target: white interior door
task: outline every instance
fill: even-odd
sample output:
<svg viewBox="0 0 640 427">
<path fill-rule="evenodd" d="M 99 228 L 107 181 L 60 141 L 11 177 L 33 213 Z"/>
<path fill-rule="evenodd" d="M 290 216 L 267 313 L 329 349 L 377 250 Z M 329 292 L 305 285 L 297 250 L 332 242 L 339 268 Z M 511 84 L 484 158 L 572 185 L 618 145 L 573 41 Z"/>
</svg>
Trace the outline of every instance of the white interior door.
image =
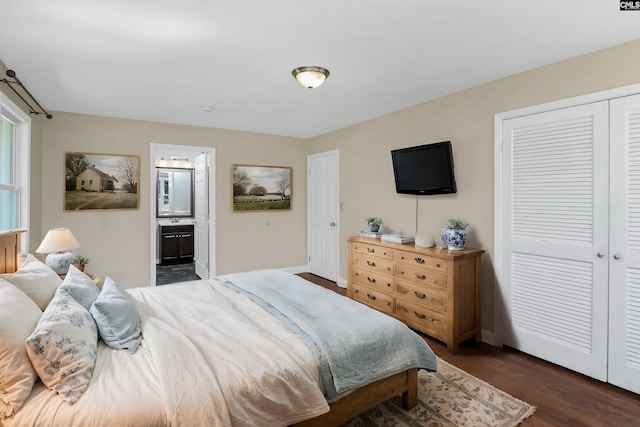
<svg viewBox="0 0 640 427">
<path fill-rule="evenodd" d="M 610 105 L 611 117 L 611 203 L 610 252 L 609 256 L 610 268 L 609 295 L 610 301 L 609 334 L 609 382 L 640 394 L 640 95 L 636 95 L 612 100 Z"/>
<path fill-rule="evenodd" d="M 195 200 L 194 253 L 195 271 L 198 276 L 203 279 L 209 279 L 209 206 L 208 169 L 207 154 L 202 153 L 195 157 Z"/>
<path fill-rule="evenodd" d="M 515 348 L 601 380 L 607 379 L 608 257 L 608 102 L 595 103 L 510 119 L 503 122 L 501 174 L 503 178 L 502 195 L 503 204 L 501 244 L 503 248 L 501 277 L 505 311 L 503 318 L 504 343 Z"/>
<path fill-rule="evenodd" d="M 308 157 L 308 245 L 309 263 L 308 267 L 310 272 L 333 281 L 337 281 L 338 237 L 338 208 L 339 204 L 338 191 L 338 151 L 332 151 L 313 155 Z"/>
</svg>

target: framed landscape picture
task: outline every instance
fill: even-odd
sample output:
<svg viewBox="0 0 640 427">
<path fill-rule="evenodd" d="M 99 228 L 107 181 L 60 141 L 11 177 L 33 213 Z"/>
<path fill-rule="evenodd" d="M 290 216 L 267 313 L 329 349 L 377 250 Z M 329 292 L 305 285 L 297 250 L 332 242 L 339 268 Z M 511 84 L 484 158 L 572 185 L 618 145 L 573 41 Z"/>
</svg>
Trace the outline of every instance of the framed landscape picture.
<svg viewBox="0 0 640 427">
<path fill-rule="evenodd" d="M 290 210 L 292 197 L 292 167 L 241 165 L 235 164 L 232 168 L 232 198 L 233 211 Z"/>
<path fill-rule="evenodd" d="M 140 165 L 140 157 L 135 155 L 102 154 L 75 152 L 65 152 L 65 186 L 64 207 L 65 211 L 112 210 L 130 210 L 139 208 L 139 193 L 138 189 Z"/>
</svg>

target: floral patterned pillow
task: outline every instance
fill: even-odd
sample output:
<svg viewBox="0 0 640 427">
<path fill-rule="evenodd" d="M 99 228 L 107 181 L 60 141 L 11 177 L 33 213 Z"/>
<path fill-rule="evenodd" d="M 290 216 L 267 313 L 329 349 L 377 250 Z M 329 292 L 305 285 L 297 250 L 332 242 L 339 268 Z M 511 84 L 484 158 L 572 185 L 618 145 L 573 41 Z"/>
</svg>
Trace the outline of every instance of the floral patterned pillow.
<svg viewBox="0 0 640 427">
<path fill-rule="evenodd" d="M 33 366 L 44 384 L 51 389 L 55 391 L 68 403 L 72 405 L 78 400 L 89 384 L 92 375 L 96 357 L 98 336 L 96 324 L 86 309 L 71 296 L 65 289 L 59 288 L 46 309 L 34 331 L 26 342 L 27 352 Z"/>
</svg>

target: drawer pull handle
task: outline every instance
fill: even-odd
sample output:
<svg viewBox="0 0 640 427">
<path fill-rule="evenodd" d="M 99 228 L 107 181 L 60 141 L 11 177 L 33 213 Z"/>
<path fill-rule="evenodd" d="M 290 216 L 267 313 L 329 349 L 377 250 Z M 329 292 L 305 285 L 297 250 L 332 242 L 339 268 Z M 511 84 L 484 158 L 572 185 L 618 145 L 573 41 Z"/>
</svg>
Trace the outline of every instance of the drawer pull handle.
<svg viewBox="0 0 640 427">
<path fill-rule="evenodd" d="M 368 294 L 367 295 L 368 299 L 372 300 L 376 300 L 376 297 L 372 295 Z"/>
<path fill-rule="evenodd" d="M 426 294 L 417 292 L 418 291 L 414 291 L 415 296 L 418 298 L 422 299 L 426 298 Z"/>
<path fill-rule="evenodd" d="M 375 262 L 371 261 L 368 261 L 367 259 L 367 264 L 368 266 L 372 266 L 372 267 L 376 265 Z"/>
<path fill-rule="evenodd" d="M 375 251 L 375 249 L 371 248 L 367 248 L 367 251 L 370 253 L 374 253 Z"/>
<path fill-rule="evenodd" d="M 424 259 L 420 257 L 418 257 L 414 258 L 414 259 L 416 263 L 420 263 L 420 264 L 424 263 Z"/>
<path fill-rule="evenodd" d="M 373 283 L 375 283 L 376 282 L 375 278 L 367 277 L 368 282 Z"/>
<path fill-rule="evenodd" d="M 426 315 L 422 314 L 417 313 L 419 312 L 414 311 L 415 316 L 421 319 L 427 318 L 426 317 Z"/>
<path fill-rule="evenodd" d="M 425 278 L 426 280 L 426 276 L 424 275 L 420 275 L 422 274 L 415 273 L 415 277 L 418 279 L 424 280 Z"/>
</svg>

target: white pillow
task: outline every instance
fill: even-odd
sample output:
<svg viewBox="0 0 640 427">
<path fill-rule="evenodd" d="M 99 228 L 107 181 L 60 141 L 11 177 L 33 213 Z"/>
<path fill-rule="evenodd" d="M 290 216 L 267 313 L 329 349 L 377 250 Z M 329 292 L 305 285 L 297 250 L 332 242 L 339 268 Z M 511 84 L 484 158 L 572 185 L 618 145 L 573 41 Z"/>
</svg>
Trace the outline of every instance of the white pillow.
<svg viewBox="0 0 640 427">
<path fill-rule="evenodd" d="M 60 287 L 64 289 L 78 302 L 86 309 L 89 310 L 100 293 L 100 289 L 96 285 L 89 276 L 82 272 L 71 264 L 62 284 Z"/>
<path fill-rule="evenodd" d="M 120 288 L 111 278 L 107 277 L 104 283 L 100 294 L 91 307 L 90 313 L 94 318 L 98 328 L 100 336 L 107 346 L 115 349 L 122 350 L 132 353 L 136 350 L 142 338 L 139 316 L 133 302 L 125 291 Z"/>
<path fill-rule="evenodd" d="M 42 312 L 27 295 L 5 280 L 0 279 L 0 419 L 10 416 L 20 408 L 27 397 L 30 393 L 37 378 L 37 374 L 31 364 L 24 344 L 26 339 L 35 328 L 41 316 Z"/>
<path fill-rule="evenodd" d="M 65 289 L 59 288 L 41 318 L 36 328 L 26 342 L 27 352 L 33 366 L 44 384 L 51 389 L 55 391 L 67 402 L 72 405 L 78 400 L 89 384 L 93 372 L 97 351 L 97 329 L 94 321 L 85 308 L 72 297 L 68 293 Z"/>
<path fill-rule="evenodd" d="M 62 281 L 56 273 L 34 256 L 29 254 L 20 269 L 14 273 L 10 273 L 0 274 L 0 277 L 8 281 L 28 295 L 43 311 L 53 296 L 56 290 Z"/>
</svg>

